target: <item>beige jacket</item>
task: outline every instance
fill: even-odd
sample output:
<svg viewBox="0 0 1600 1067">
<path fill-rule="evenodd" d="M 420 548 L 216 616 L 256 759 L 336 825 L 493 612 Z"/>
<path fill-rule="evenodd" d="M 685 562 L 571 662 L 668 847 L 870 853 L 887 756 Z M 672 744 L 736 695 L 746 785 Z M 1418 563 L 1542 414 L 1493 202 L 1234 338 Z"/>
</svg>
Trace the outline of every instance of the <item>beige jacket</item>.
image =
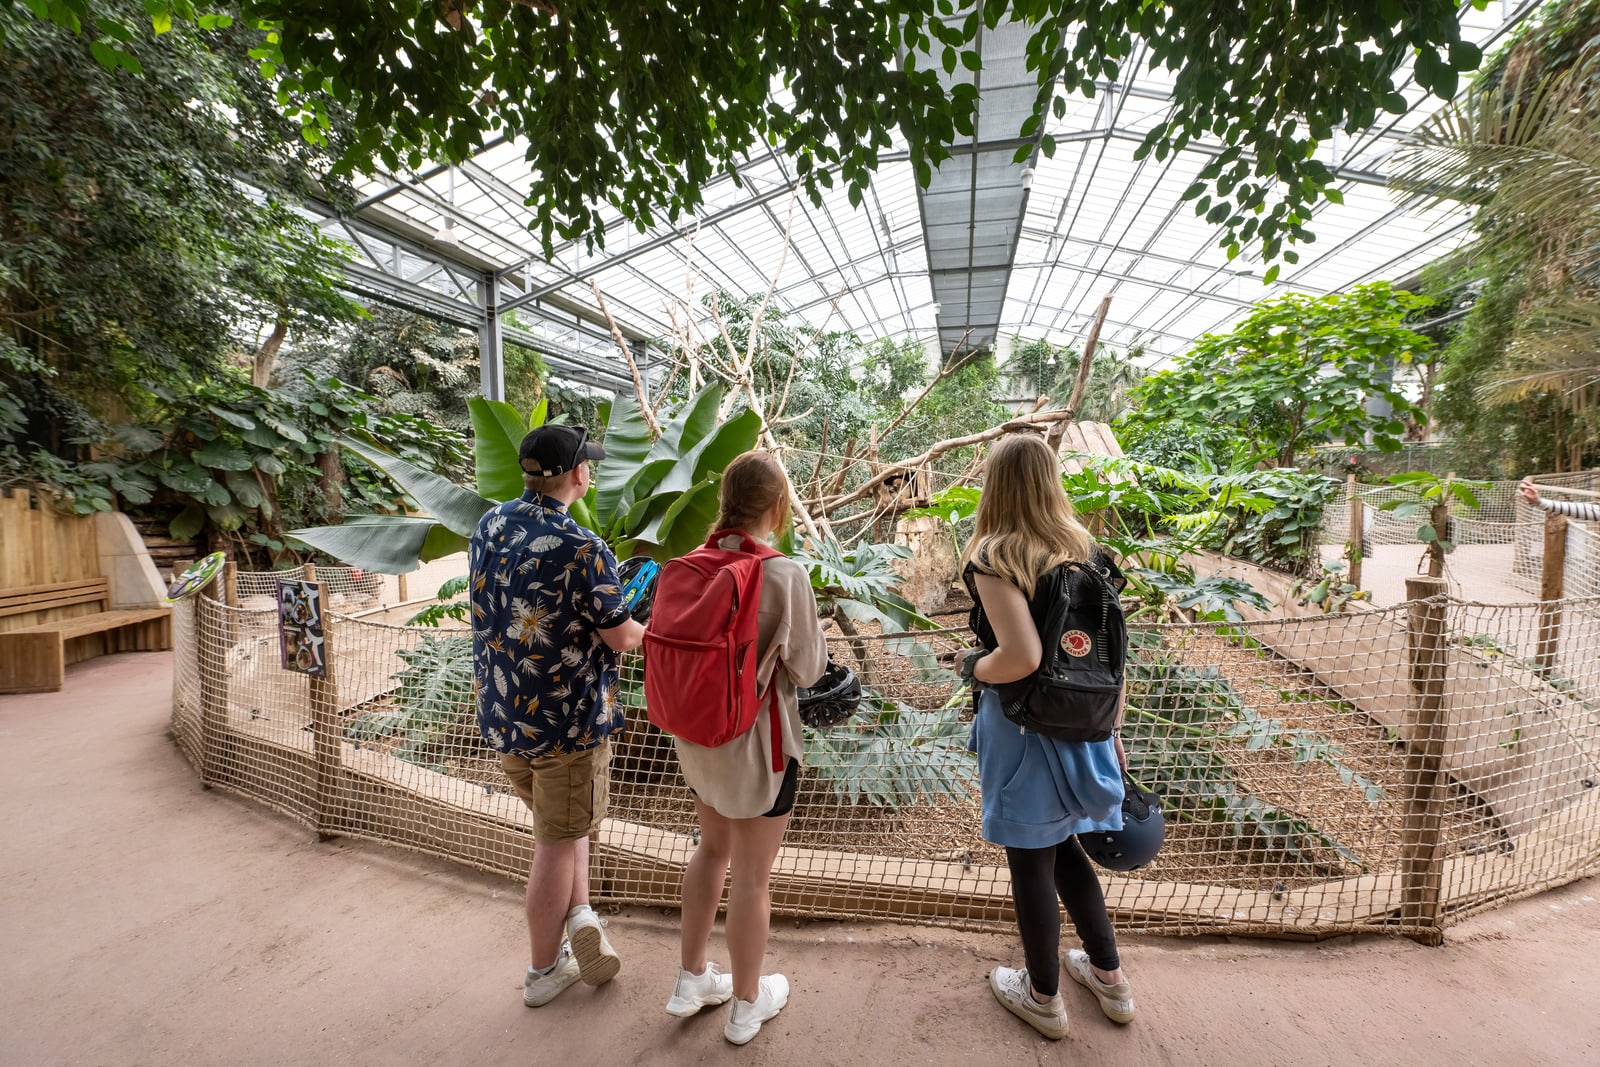
<svg viewBox="0 0 1600 1067">
<path fill-rule="evenodd" d="M 827 651 L 808 574 L 800 565 L 784 556 L 764 560 L 759 611 L 757 681 L 761 710 L 752 729 L 721 746 L 710 748 L 673 738 L 684 778 L 700 799 L 728 819 L 758 818 L 774 806 L 784 773 L 772 769 L 772 718 L 768 705 L 770 686 L 777 685 L 780 706 L 782 751 L 787 758 L 804 761 L 802 728 L 795 689 L 814 683 L 826 669 Z"/>
</svg>

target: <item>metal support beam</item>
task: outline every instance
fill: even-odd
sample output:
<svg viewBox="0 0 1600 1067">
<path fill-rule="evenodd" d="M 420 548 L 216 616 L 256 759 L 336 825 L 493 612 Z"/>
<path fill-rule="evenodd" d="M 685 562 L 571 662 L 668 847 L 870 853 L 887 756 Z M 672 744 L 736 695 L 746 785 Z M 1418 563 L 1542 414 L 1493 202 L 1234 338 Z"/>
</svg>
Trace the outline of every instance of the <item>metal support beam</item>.
<svg viewBox="0 0 1600 1067">
<path fill-rule="evenodd" d="M 498 277 L 493 274 L 486 274 L 479 287 L 483 311 L 483 320 L 479 330 L 480 387 L 482 397 L 494 400 L 505 400 L 503 340 L 498 303 Z"/>
</svg>

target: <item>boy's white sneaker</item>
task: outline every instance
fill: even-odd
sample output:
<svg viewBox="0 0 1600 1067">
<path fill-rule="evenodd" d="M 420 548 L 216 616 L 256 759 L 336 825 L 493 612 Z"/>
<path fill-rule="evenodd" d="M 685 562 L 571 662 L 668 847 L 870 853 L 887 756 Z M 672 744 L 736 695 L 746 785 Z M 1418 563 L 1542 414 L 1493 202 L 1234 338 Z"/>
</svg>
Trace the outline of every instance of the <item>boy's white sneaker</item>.
<svg viewBox="0 0 1600 1067">
<path fill-rule="evenodd" d="M 549 1002 L 579 979 L 580 971 L 568 945 L 563 944 L 552 970 L 545 975 L 537 975 L 530 968 L 525 977 L 523 1002 L 529 1007 L 539 1007 Z"/>
<path fill-rule="evenodd" d="M 588 905 L 578 905 L 569 912 L 566 922 L 566 927 L 573 955 L 576 959 L 582 980 L 593 987 L 613 979 L 620 970 L 620 958 L 609 943 L 604 931 L 603 922 Z"/>
</svg>

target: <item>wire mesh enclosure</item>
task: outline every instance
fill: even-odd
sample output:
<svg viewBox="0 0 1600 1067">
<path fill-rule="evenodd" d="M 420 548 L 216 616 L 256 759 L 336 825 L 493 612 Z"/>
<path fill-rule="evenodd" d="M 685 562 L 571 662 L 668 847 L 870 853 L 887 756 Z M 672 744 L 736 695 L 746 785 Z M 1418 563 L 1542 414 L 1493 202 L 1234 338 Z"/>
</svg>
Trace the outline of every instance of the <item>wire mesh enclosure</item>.
<svg viewBox="0 0 1600 1067">
<path fill-rule="evenodd" d="M 1127 745 L 1134 775 L 1162 795 L 1170 830 L 1164 851 L 1146 870 L 1104 878 L 1108 907 L 1119 928 L 1164 933 L 1235 933 L 1310 939 L 1355 931 L 1392 931 L 1430 940 L 1463 914 L 1600 871 L 1600 599 L 1490 606 L 1438 596 L 1393 607 L 1235 625 L 1162 625 L 1134 629 L 1128 680 Z M 370 837 L 520 878 L 532 854 L 531 822 L 475 728 L 468 630 L 393 626 L 334 614 L 327 623 L 329 678 L 309 678 L 280 669 L 275 614 L 205 596 L 178 606 L 172 723 L 177 742 L 207 782 L 251 796 L 321 833 Z M 891 919 L 965 927 L 1009 926 L 1011 913 L 1003 851 L 981 839 L 975 761 L 967 749 L 972 700 L 935 654 L 967 643 L 964 630 L 829 637 L 834 658 L 855 666 L 869 698 L 852 720 L 808 735 L 798 804 L 772 879 L 774 909 L 793 916 Z M 698 829 L 670 740 L 645 721 L 641 659 L 625 657 L 620 693 L 630 724 L 614 745 L 610 809 L 592 847 L 596 896 L 614 902 L 675 905 Z"/>
</svg>

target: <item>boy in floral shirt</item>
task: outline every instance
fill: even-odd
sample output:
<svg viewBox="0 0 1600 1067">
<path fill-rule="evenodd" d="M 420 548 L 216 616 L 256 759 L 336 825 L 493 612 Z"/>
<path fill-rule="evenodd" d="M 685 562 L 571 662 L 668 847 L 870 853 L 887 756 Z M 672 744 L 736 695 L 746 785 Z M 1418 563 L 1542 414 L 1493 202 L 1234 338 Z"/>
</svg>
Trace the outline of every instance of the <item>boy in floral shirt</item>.
<svg viewBox="0 0 1600 1067">
<path fill-rule="evenodd" d="M 469 558 L 475 689 L 479 727 L 486 741 L 497 750 L 514 789 L 533 814 L 536 846 L 525 896 L 532 956 L 524 987 L 524 1003 L 534 1008 L 546 1004 L 580 977 L 592 986 L 612 979 L 621 965 L 588 901 L 588 836 L 604 818 L 609 778 L 609 736 L 624 725 L 618 694 L 617 654 L 640 645 L 644 628 L 630 616 L 620 594 L 615 557 L 600 538 L 571 519 L 566 507 L 584 495 L 590 483 L 589 461 L 605 458 L 581 426 L 543 426 L 525 436 L 519 451 L 527 493 L 486 513 L 470 541 Z"/>
</svg>

